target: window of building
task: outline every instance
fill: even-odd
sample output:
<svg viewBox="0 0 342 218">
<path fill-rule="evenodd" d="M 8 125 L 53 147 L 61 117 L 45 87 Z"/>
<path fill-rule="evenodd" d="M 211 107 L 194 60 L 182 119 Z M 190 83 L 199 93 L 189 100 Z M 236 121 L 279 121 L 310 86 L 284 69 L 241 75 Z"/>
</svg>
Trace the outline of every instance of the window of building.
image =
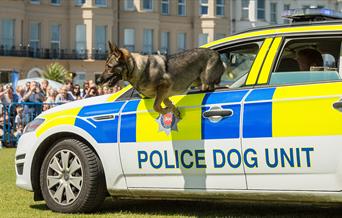
<svg viewBox="0 0 342 218">
<path fill-rule="evenodd" d="M 40 48 L 40 44 L 41 28 L 41 24 L 37 22 L 31 22 L 30 25 L 30 48 L 34 49 L 35 50 L 39 48 Z"/>
<path fill-rule="evenodd" d="M 134 11 L 135 10 L 134 1 L 135 0 L 124 0 L 124 7 L 125 11 Z"/>
<path fill-rule="evenodd" d="M 144 29 L 143 38 L 143 52 L 149 54 L 151 54 L 153 51 L 153 29 Z"/>
<path fill-rule="evenodd" d="M 169 15 L 169 0 L 162 0 L 161 3 L 161 14 L 164 15 Z"/>
<path fill-rule="evenodd" d="M 180 52 L 186 50 L 186 34 L 185 32 L 181 32 L 177 34 L 177 52 Z"/>
<path fill-rule="evenodd" d="M 61 4 L 61 0 L 51 0 L 51 4 L 54 5 L 60 5 Z"/>
<path fill-rule="evenodd" d="M 95 5 L 98 7 L 107 7 L 107 0 L 95 0 Z"/>
<path fill-rule="evenodd" d="M 257 0 L 257 19 L 261 20 L 265 20 L 265 0 Z"/>
<path fill-rule="evenodd" d="M 178 0 L 178 16 L 186 16 L 186 0 Z"/>
<path fill-rule="evenodd" d="M 161 32 L 161 42 L 160 51 L 161 53 L 165 53 L 165 54 L 169 53 L 169 37 L 170 33 L 168 32 Z"/>
<path fill-rule="evenodd" d="M 87 0 L 73 0 L 75 1 L 75 5 L 77 6 L 81 6 L 86 3 L 84 2 Z"/>
<path fill-rule="evenodd" d="M 52 51 L 53 50 L 59 50 L 60 48 L 60 25 L 58 24 L 53 24 L 51 27 L 51 38 L 50 43 Z"/>
<path fill-rule="evenodd" d="M 277 62 L 275 69 L 271 75 L 270 82 L 271 85 L 286 85 L 290 84 L 313 83 L 328 81 L 341 80 L 340 62 L 341 46 L 342 42 L 341 38 L 335 37 L 328 38 L 322 37 L 313 37 L 311 38 L 304 38 L 300 39 L 296 38 L 292 39 L 291 38 L 287 39 L 281 54 Z"/>
<path fill-rule="evenodd" d="M 290 9 L 290 4 L 284 4 L 284 11 L 286 11 Z M 290 20 L 286 18 L 283 19 L 284 24 L 289 24 L 290 22 Z"/>
<path fill-rule="evenodd" d="M 15 20 L 13 19 L 3 19 L 1 22 L 1 32 L 0 44 L 3 45 L 5 50 L 13 49 L 12 48 L 15 43 Z"/>
<path fill-rule="evenodd" d="M 200 0 L 200 15 L 208 15 L 208 0 Z"/>
<path fill-rule="evenodd" d="M 130 51 L 132 52 L 135 51 L 135 30 L 133 29 L 124 29 L 124 47 Z"/>
<path fill-rule="evenodd" d="M 198 42 L 198 46 L 201 46 L 208 43 L 208 34 L 206 33 L 203 33 L 199 34 Z"/>
<path fill-rule="evenodd" d="M 78 24 L 80 25 L 76 25 L 75 43 L 75 47 L 78 54 L 82 54 L 85 53 L 86 47 L 86 28 L 85 24 Z"/>
<path fill-rule="evenodd" d="M 143 10 L 150 11 L 154 10 L 153 9 L 153 1 L 151 0 L 143 0 Z"/>
<path fill-rule="evenodd" d="M 96 25 L 95 30 L 95 45 L 96 51 L 97 49 L 99 53 L 105 53 L 107 49 L 106 45 L 107 39 L 107 26 L 105 25 Z"/>
<path fill-rule="evenodd" d="M 107 27 L 105 24 L 104 26 L 96 25 L 95 28 L 95 49 L 98 50 L 99 53 L 105 53 L 107 49 Z"/>
<path fill-rule="evenodd" d="M 33 4 L 40 4 L 40 0 L 30 0 L 30 3 Z"/>
<path fill-rule="evenodd" d="M 274 2 L 270 3 L 270 20 L 272 24 L 276 24 L 277 22 L 277 3 L 272 3 Z"/>
<path fill-rule="evenodd" d="M 224 16 L 224 15 L 225 9 L 224 11 L 225 0 L 216 0 L 216 16 Z"/>
<path fill-rule="evenodd" d="M 250 0 L 242 0 L 241 3 L 241 19 L 244 20 L 248 20 L 249 18 L 249 8 Z"/>
</svg>

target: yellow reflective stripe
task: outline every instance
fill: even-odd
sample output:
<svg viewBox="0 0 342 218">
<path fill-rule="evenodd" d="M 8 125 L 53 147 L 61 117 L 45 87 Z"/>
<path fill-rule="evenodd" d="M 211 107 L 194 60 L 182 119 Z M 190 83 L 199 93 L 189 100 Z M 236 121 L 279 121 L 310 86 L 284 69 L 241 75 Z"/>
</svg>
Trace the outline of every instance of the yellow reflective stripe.
<svg viewBox="0 0 342 218">
<path fill-rule="evenodd" d="M 255 60 L 249 73 L 246 81 L 246 85 L 253 85 L 256 83 L 259 72 L 262 65 L 265 59 L 265 57 L 267 53 L 272 42 L 273 38 L 267 38 L 262 45 Z"/>
<path fill-rule="evenodd" d="M 261 71 L 260 75 L 258 79 L 258 84 L 266 84 L 268 81 L 273 61 L 275 60 L 277 51 L 282 39 L 282 37 L 276 37 L 273 42 L 268 54 L 261 70 Z"/>
<path fill-rule="evenodd" d="M 61 125 L 74 125 L 76 118 L 78 114 L 81 109 L 81 107 L 79 107 L 77 108 L 69 109 L 60 111 L 42 116 L 45 120 L 41 126 L 39 126 L 36 132 L 36 136 L 38 137 L 44 133 L 44 132 L 53 127 Z"/>
<path fill-rule="evenodd" d="M 272 111 L 272 127 L 273 137 L 305 136 L 342 135 L 342 117 L 341 112 L 333 108 L 333 103 L 339 100 L 342 93 L 342 82 L 335 82 L 333 83 L 328 83 L 304 85 L 298 85 L 279 87 L 276 90 L 273 96 Z"/>
<path fill-rule="evenodd" d="M 214 46 L 219 44 L 242 39 L 255 37 L 266 36 L 282 33 L 282 34 L 287 33 L 291 33 L 310 32 L 314 32 L 335 31 L 342 31 L 342 25 L 320 25 L 318 26 L 312 26 L 292 27 L 287 27 L 271 29 L 256 31 L 248 32 L 235 35 L 229 37 L 214 41 L 202 46 L 203 47 L 205 48 Z"/>
</svg>

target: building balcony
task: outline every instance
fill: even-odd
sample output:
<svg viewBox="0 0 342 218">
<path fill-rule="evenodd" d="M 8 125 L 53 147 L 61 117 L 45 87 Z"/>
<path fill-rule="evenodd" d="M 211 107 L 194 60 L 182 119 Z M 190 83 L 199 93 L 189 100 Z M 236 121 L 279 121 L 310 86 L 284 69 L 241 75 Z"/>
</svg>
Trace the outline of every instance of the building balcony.
<svg viewBox="0 0 342 218">
<path fill-rule="evenodd" d="M 41 59 L 59 59 L 64 60 L 68 59 L 79 60 L 86 60 L 90 59 L 97 60 L 105 60 L 107 57 L 107 51 L 101 51 L 97 49 L 93 49 L 91 53 L 87 50 L 81 50 L 81 51 L 74 49 L 61 49 L 39 48 L 34 48 L 22 46 L 18 47 L 13 46 L 12 48 L 8 48 L 0 44 L 0 56 L 27 57 Z"/>
</svg>

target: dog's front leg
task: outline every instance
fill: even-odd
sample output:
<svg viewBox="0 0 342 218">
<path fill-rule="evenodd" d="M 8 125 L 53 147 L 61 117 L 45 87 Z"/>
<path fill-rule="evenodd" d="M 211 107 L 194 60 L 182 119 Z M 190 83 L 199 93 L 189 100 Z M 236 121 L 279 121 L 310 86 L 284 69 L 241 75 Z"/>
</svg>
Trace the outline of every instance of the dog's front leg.
<svg viewBox="0 0 342 218">
<path fill-rule="evenodd" d="M 161 114 L 165 114 L 169 112 L 169 108 L 162 108 L 161 103 L 162 105 L 162 103 L 166 97 L 165 95 L 166 95 L 168 87 L 167 87 L 164 85 L 160 86 L 159 86 L 156 91 L 156 95 L 154 103 L 154 110 L 159 113 Z"/>
<path fill-rule="evenodd" d="M 181 114 L 179 110 L 178 109 L 169 98 L 166 98 L 163 100 L 164 104 L 168 107 L 166 108 L 170 108 L 171 110 L 177 118 L 181 119 Z"/>
</svg>

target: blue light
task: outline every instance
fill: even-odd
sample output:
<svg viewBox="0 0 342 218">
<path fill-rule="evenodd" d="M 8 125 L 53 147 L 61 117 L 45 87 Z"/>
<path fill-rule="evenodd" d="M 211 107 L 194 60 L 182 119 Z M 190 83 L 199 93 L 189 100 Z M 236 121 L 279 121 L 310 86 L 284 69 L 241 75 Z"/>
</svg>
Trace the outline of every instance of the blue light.
<svg viewBox="0 0 342 218">
<path fill-rule="evenodd" d="M 334 10 L 323 8 L 324 9 L 314 8 L 308 8 L 304 9 L 293 9 L 287 10 L 283 12 L 282 17 L 283 17 L 294 20 L 307 21 L 312 21 L 316 19 L 314 18 L 329 19 L 342 19 L 342 13 Z"/>
</svg>

